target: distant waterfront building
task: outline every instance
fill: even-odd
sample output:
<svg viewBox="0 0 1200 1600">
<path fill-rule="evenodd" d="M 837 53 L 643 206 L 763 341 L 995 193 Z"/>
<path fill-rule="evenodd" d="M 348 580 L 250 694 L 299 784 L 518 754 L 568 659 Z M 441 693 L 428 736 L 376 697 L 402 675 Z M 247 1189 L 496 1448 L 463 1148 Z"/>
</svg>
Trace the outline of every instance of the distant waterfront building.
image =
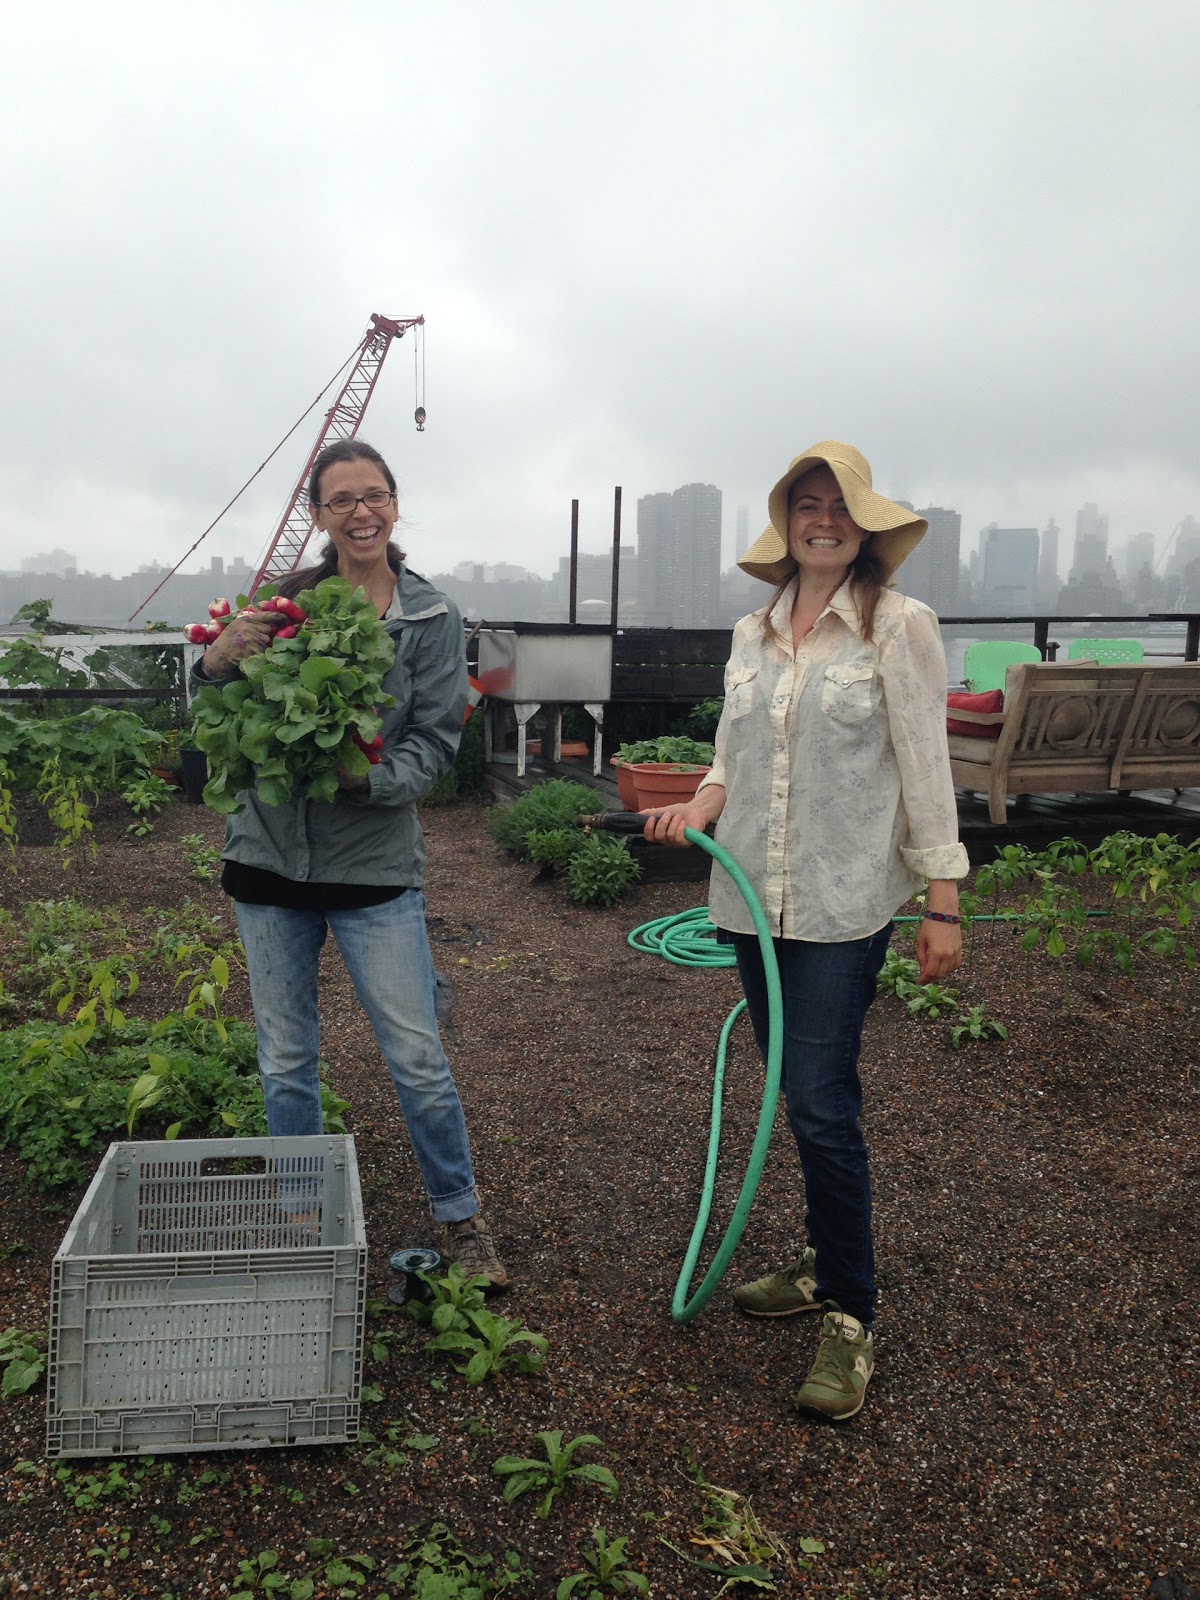
<svg viewBox="0 0 1200 1600">
<path fill-rule="evenodd" d="M 736 512 L 736 528 L 735 561 L 739 561 L 749 547 L 750 540 L 749 531 L 749 507 L 745 505 L 738 505 Z"/>
<path fill-rule="evenodd" d="M 1076 531 L 1071 575 L 1071 581 L 1076 582 L 1090 575 L 1100 576 L 1104 573 L 1108 552 L 1108 517 L 1100 512 L 1094 503 L 1087 503 L 1076 513 Z"/>
<path fill-rule="evenodd" d="M 577 560 L 577 608 L 588 602 L 601 602 L 607 609 L 603 620 L 607 623 L 611 609 L 612 558 L 611 549 L 601 554 L 579 553 Z M 619 552 L 619 610 L 623 609 L 631 594 L 630 576 L 634 571 L 635 551 L 632 545 L 621 545 Z M 556 603 L 565 618 L 569 614 L 570 578 L 570 557 L 560 557 L 556 579 Z"/>
<path fill-rule="evenodd" d="M 898 581 L 903 592 L 926 603 L 940 615 L 954 615 L 960 608 L 960 559 L 961 515 L 953 509 L 934 506 L 916 509 L 916 514 L 928 522 L 928 530 L 904 563 Z"/>
<path fill-rule="evenodd" d="M 1040 536 L 1040 548 L 1036 589 L 1037 610 L 1049 613 L 1055 609 L 1061 585 L 1058 568 L 1060 529 L 1052 516 Z"/>
<path fill-rule="evenodd" d="M 1166 576 L 1171 577 L 1182 577 L 1191 563 L 1200 557 L 1200 524 L 1194 516 L 1189 515 L 1183 518 L 1178 527 L 1171 554 L 1166 566 Z"/>
<path fill-rule="evenodd" d="M 68 551 L 57 548 L 49 552 L 23 558 L 20 563 L 20 572 L 25 573 L 50 575 L 65 577 L 76 574 L 77 568 L 76 558 Z"/>
<path fill-rule="evenodd" d="M 677 627 L 716 627 L 720 613 L 720 576 L 722 496 L 720 489 L 708 484 L 688 484 L 670 493 L 662 492 L 640 497 L 637 509 L 637 590 L 640 621 L 645 625 Z"/>
<path fill-rule="evenodd" d="M 1035 528 L 1000 528 L 992 524 L 983 533 L 983 578 L 979 611 L 991 615 L 1029 615 L 1034 613 L 1039 559 L 1039 534 Z"/>
<path fill-rule="evenodd" d="M 1153 570 L 1155 541 L 1153 532 L 1139 532 L 1130 538 L 1125 548 L 1124 557 L 1124 576 L 1127 582 L 1132 584 L 1145 566 Z"/>
</svg>

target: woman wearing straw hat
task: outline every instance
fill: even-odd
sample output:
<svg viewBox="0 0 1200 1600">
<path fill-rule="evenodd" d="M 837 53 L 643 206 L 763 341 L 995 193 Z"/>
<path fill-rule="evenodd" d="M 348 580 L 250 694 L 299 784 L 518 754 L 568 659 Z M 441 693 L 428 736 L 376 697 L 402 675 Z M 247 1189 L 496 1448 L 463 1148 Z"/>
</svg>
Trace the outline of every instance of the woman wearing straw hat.
<svg viewBox="0 0 1200 1600">
<path fill-rule="evenodd" d="M 684 829 L 717 822 L 715 838 L 743 868 L 762 903 L 779 962 L 784 1008 L 783 1090 L 804 1176 L 807 1245 L 788 1266 L 733 1291 L 736 1304 L 750 1315 L 780 1317 L 814 1310 L 824 1313 L 817 1357 L 794 1398 L 802 1410 L 839 1422 L 860 1410 L 873 1371 L 875 1291 L 868 1156 L 860 1125 L 859 1043 L 898 907 L 924 889 L 927 903 L 916 940 L 920 983 L 942 979 L 961 961 L 957 880 L 966 875 L 945 733 L 946 667 L 937 618 L 928 607 L 886 586 L 927 529 L 924 519 L 873 491 L 868 461 L 852 446 L 824 440 L 795 458 L 769 496 L 770 525 L 738 564 L 775 587 L 770 601 L 735 626 L 713 768 L 693 801 L 657 811 L 646 824 L 647 839 L 682 845 Z M 725 872 L 713 871 L 708 904 L 722 941 L 733 943 L 759 1050 L 767 1054 L 768 1010 L 759 943 L 740 895 Z"/>
</svg>

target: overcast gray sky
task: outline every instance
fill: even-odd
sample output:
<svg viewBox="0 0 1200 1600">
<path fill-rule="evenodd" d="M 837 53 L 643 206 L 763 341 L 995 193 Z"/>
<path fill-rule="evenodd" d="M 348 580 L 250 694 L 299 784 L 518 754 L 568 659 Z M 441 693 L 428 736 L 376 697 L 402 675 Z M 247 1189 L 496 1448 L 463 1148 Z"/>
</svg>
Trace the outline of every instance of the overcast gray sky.
<svg viewBox="0 0 1200 1600">
<path fill-rule="evenodd" d="M 722 487 L 729 547 L 739 502 L 759 531 L 770 485 L 803 446 L 829 435 L 859 444 L 886 493 L 960 509 L 967 546 L 983 524 L 1067 526 L 1086 499 L 1109 511 L 1114 543 L 1144 528 L 1164 537 L 1200 504 L 1197 323 L 1200 7 L 1192 0 L 740 0 L 486 0 L 86 2 L 2 5 L 6 85 L 0 103 L 0 567 L 58 545 L 95 571 L 177 560 L 348 355 L 373 313 L 425 316 L 428 429 L 415 433 L 411 341 L 393 347 L 362 431 L 395 468 L 412 565 L 432 573 L 467 558 L 514 561 L 548 573 L 567 548 L 570 498 L 580 497 L 583 548 L 608 547 L 614 484 L 622 484 L 630 542 L 638 495 L 702 479 Z M 316 433 L 317 413 L 190 562 L 261 551 Z"/>
</svg>

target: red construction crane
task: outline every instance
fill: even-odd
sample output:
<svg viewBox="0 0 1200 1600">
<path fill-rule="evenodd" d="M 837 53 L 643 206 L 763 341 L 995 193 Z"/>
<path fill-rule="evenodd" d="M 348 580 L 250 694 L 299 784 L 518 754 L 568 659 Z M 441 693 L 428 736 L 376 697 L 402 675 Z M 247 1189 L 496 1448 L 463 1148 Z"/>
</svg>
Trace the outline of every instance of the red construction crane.
<svg viewBox="0 0 1200 1600">
<path fill-rule="evenodd" d="M 293 488 L 287 506 L 248 591 L 252 596 L 261 584 L 297 569 L 313 529 L 307 509 L 300 504 L 312 466 L 319 452 L 328 442 L 353 437 L 357 432 L 391 343 L 410 329 L 424 326 L 424 316 L 392 319 L 373 313 L 361 344 L 309 408 L 310 412 L 348 364 L 349 373 L 324 421 L 309 456 Z M 298 427 L 298 421 L 247 481 L 128 619 L 132 623 L 202 542 Z M 418 431 L 424 430 L 423 345 L 417 367 L 417 401 L 414 418 Z"/>
<path fill-rule="evenodd" d="M 254 594 L 262 583 L 280 578 L 298 567 L 314 528 L 303 500 L 308 478 L 317 456 L 327 443 L 356 436 L 391 343 L 412 328 L 424 325 L 424 316 L 394 319 L 372 313 L 370 323 L 342 389 L 328 412 L 305 464 L 296 481 L 285 510 L 248 592 Z M 415 418 L 418 429 L 423 429 L 425 417 L 423 405 L 418 403 Z"/>
</svg>

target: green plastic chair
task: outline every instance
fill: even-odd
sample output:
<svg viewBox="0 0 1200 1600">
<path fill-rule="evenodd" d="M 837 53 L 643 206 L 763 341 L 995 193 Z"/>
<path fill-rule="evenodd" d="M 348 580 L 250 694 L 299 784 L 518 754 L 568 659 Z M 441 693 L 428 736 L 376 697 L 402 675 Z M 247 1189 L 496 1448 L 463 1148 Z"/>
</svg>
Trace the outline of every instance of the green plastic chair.
<svg viewBox="0 0 1200 1600">
<path fill-rule="evenodd" d="M 1141 664 L 1143 660 L 1143 646 L 1138 640 L 1125 639 L 1080 638 L 1070 642 L 1067 660 L 1088 660 L 1102 665 L 1123 664 Z"/>
<path fill-rule="evenodd" d="M 1004 689 L 1008 666 L 1029 661 L 1040 662 L 1043 658 L 1036 646 L 1021 642 L 1001 640 L 988 640 L 973 643 L 967 647 L 964 657 L 964 680 L 970 693 L 982 693 Z"/>
</svg>

